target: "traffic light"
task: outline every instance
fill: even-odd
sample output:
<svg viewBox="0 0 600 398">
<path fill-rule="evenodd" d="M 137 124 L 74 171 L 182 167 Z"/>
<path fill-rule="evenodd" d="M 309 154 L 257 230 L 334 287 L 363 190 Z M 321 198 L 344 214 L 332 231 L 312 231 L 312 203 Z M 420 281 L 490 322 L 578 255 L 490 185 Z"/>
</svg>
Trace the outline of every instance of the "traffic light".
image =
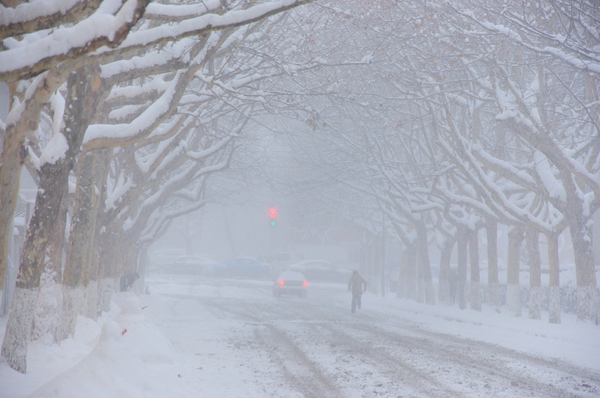
<svg viewBox="0 0 600 398">
<path fill-rule="evenodd" d="M 275 208 L 271 208 L 269 211 L 269 216 L 271 220 L 270 223 L 270 224 L 273 228 L 275 225 L 275 220 L 277 216 L 277 211 Z"/>
</svg>

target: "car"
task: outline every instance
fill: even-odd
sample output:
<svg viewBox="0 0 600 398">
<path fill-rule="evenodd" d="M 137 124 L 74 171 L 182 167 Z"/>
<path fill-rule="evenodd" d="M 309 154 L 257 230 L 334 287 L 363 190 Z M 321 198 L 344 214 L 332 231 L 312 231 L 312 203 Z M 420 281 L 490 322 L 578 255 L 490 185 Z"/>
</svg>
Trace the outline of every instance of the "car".
<svg viewBox="0 0 600 398">
<path fill-rule="evenodd" d="M 279 297 L 285 294 L 297 295 L 299 297 L 307 297 L 308 282 L 302 273 L 295 271 L 283 271 L 274 282 L 273 289 L 273 294 L 275 297 Z"/>
<path fill-rule="evenodd" d="M 251 257 L 235 257 L 222 264 L 218 271 L 219 275 L 226 277 L 243 277 L 261 279 L 268 279 L 271 275 L 271 266 Z"/>
<path fill-rule="evenodd" d="M 163 261 L 159 262 L 157 262 L 153 261 L 149 263 L 148 270 L 148 274 L 154 274 L 165 273 L 165 270 L 169 268 L 171 266 L 172 262 Z"/>
<path fill-rule="evenodd" d="M 306 260 L 290 265 L 287 270 L 301 272 L 310 281 L 341 283 L 347 283 L 352 273 L 350 270 L 343 268 L 337 267 L 329 261 L 321 260 Z"/>
<path fill-rule="evenodd" d="M 262 261 L 271 265 L 274 275 L 278 275 L 281 271 L 286 270 L 288 266 L 294 263 L 299 262 L 305 259 L 304 254 L 297 252 L 277 252 L 261 257 Z"/>
<path fill-rule="evenodd" d="M 171 264 L 161 266 L 161 272 L 165 273 L 184 274 L 210 275 L 214 269 L 218 264 L 217 262 L 202 256 L 189 255 L 185 256 L 181 256 L 175 259 Z"/>
</svg>

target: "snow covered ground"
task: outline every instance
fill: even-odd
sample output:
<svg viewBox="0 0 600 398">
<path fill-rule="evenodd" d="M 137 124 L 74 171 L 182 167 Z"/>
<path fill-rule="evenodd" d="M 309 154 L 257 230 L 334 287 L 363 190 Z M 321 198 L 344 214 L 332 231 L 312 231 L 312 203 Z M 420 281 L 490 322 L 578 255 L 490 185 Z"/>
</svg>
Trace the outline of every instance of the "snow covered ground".
<svg viewBox="0 0 600 398">
<path fill-rule="evenodd" d="M 564 314 L 560 325 L 547 324 L 547 318 L 535 321 L 486 307 L 480 312 L 439 305 L 431 306 L 388 296 L 384 298 L 367 293 L 363 297 L 363 308 L 354 315 L 349 310 L 350 295 L 342 285 L 314 284 L 306 299 L 292 297 L 272 298 L 270 282 L 211 279 L 162 275 L 147 279 L 151 294 L 138 297 L 128 292 L 114 296 L 113 309 L 96 321 L 79 318 L 75 336 L 59 345 L 48 345 L 43 339 L 30 344 L 27 375 L 16 373 L 4 363 L 0 363 L 0 397 L 308 397 L 312 396 L 367 397 L 460 397 L 569 396 L 600 397 L 600 327 L 576 321 L 574 315 Z M 0 326 L 0 339 L 7 323 L 4 318 Z"/>
</svg>

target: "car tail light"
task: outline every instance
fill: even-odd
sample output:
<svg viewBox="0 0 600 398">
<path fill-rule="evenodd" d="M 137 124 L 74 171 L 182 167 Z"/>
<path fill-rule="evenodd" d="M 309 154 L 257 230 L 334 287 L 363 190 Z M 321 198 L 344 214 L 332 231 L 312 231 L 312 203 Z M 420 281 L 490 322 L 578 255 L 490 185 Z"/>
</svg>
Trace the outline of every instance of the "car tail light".
<svg viewBox="0 0 600 398">
<path fill-rule="evenodd" d="M 284 286 L 285 284 L 285 283 L 282 279 L 279 283 L 280 286 Z"/>
<path fill-rule="evenodd" d="M 308 285 L 307 281 L 304 281 L 303 284 L 304 288 L 305 287 Z"/>
</svg>

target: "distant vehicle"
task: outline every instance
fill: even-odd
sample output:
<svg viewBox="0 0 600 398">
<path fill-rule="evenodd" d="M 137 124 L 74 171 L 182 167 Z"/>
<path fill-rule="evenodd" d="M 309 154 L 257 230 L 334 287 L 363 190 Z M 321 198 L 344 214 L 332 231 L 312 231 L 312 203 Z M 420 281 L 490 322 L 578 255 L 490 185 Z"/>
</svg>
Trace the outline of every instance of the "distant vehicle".
<svg viewBox="0 0 600 398">
<path fill-rule="evenodd" d="M 277 252 L 264 256 L 264 258 L 261 258 L 262 261 L 271 265 L 274 274 L 277 275 L 282 271 L 287 269 L 288 266 L 294 263 L 304 260 L 304 254 L 297 252 Z"/>
<path fill-rule="evenodd" d="M 261 279 L 268 279 L 271 274 L 271 268 L 269 265 L 251 257 L 236 257 L 222 264 L 218 270 L 218 274 L 227 277 L 241 277 Z"/>
<path fill-rule="evenodd" d="M 162 248 L 149 251 L 148 256 L 148 273 L 153 274 L 166 272 L 166 271 L 171 265 L 175 259 L 184 255 L 185 253 L 178 249 L 169 249 Z"/>
<path fill-rule="evenodd" d="M 328 261 L 322 260 L 306 260 L 291 265 L 287 268 L 291 271 L 295 271 L 300 272 L 305 275 L 308 281 L 330 282 L 337 283 L 347 283 L 353 271 L 338 267 Z"/>
<path fill-rule="evenodd" d="M 296 295 L 299 297 L 306 297 L 308 287 L 308 283 L 306 279 L 302 273 L 294 271 L 283 271 L 279 276 L 274 282 L 273 289 L 273 295 L 276 297 L 280 297 L 281 295 L 288 294 Z"/>
<path fill-rule="evenodd" d="M 163 265 L 159 271 L 163 273 L 186 274 L 209 275 L 213 273 L 216 266 L 218 266 L 217 262 L 201 256 L 190 255 L 188 256 L 182 256 L 177 258 L 169 265 Z"/>
<path fill-rule="evenodd" d="M 167 268 L 173 263 L 171 262 L 162 261 L 160 262 L 156 262 L 152 261 L 149 266 L 148 271 L 149 275 L 150 274 L 164 273 Z"/>
</svg>

